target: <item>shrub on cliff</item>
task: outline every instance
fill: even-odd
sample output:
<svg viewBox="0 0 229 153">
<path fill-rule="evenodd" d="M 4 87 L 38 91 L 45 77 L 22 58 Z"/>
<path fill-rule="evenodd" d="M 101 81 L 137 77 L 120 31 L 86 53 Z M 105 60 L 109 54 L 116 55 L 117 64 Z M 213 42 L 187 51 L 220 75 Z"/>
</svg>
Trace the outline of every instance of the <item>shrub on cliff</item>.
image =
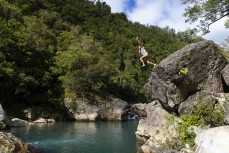
<svg viewBox="0 0 229 153">
<path fill-rule="evenodd" d="M 217 104 L 213 105 L 209 105 L 210 102 L 208 98 L 203 97 L 199 100 L 198 104 L 200 105 L 195 106 L 195 109 L 193 110 L 191 115 L 185 115 L 181 116 L 182 121 L 179 125 L 178 123 L 177 129 L 180 134 L 180 135 L 177 141 L 168 142 L 168 146 L 171 148 L 181 149 L 185 147 L 187 144 L 193 149 L 195 148 L 195 144 L 194 140 L 196 136 L 196 134 L 194 131 L 194 127 L 206 128 L 211 127 L 216 127 L 220 126 L 225 125 L 224 120 L 224 114 L 222 108 Z M 170 123 L 172 122 L 167 122 Z"/>
</svg>

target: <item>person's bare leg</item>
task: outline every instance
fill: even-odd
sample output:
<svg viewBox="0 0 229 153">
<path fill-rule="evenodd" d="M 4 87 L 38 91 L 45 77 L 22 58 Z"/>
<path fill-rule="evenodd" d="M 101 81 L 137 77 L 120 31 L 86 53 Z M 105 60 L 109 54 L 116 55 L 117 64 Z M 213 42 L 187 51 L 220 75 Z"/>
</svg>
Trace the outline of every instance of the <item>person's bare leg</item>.
<svg viewBox="0 0 229 153">
<path fill-rule="evenodd" d="M 154 66 L 154 67 L 158 64 L 153 63 L 148 60 L 147 59 L 147 64 L 155 65 Z"/>
<path fill-rule="evenodd" d="M 145 66 L 144 59 L 144 58 L 148 56 L 142 56 L 140 59 L 140 60 L 142 63 L 143 68 Z"/>
</svg>

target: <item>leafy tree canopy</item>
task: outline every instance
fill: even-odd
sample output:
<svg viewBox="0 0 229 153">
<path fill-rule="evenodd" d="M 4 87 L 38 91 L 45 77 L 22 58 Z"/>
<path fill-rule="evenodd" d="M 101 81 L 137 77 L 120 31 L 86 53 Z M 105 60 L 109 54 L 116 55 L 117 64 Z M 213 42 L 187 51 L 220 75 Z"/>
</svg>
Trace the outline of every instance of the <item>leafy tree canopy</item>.
<svg viewBox="0 0 229 153">
<path fill-rule="evenodd" d="M 209 26 L 219 20 L 225 17 L 229 18 L 229 0 L 183 0 L 181 1 L 185 4 L 191 4 L 184 10 L 187 11 L 183 14 L 187 17 L 187 22 L 194 22 L 199 21 L 200 24 L 199 25 L 200 28 L 203 32 L 205 34 L 209 32 Z M 229 20 L 228 18 L 225 24 L 226 27 L 229 27 Z"/>
</svg>

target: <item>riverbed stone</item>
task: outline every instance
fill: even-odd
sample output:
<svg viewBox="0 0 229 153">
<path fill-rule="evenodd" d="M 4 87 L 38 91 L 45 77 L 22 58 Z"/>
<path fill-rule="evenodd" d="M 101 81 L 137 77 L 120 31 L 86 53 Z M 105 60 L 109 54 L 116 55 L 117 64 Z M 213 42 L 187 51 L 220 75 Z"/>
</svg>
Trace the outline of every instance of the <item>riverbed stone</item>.
<svg viewBox="0 0 229 153">
<path fill-rule="evenodd" d="M 160 101 L 164 108 L 170 111 L 177 111 L 180 103 L 187 99 L 189 96 L 201 90 L 218 93 L 223 91 L 223 85 L 221 77 L 221 71 L 228 63 L 226 59 L 220 52 L 218 46 L 211 41 L 202 41 L 187 46 L 169 55 L 166 59 L 162 60 L 158 66 L 154 68 L 147 83 L 146 82 L 145 88 L 146 92 L 154 99 L 158 99 Z"/>
<path fill-rule="evenodd" d="M 36 150 L 34 148 L 27 144 L 23 143 L 20 139 L 16 137 L 12 134 L 10 133 L 0 132 L 0 152 L 3 153 L 36 153 Z"/>
</svg>

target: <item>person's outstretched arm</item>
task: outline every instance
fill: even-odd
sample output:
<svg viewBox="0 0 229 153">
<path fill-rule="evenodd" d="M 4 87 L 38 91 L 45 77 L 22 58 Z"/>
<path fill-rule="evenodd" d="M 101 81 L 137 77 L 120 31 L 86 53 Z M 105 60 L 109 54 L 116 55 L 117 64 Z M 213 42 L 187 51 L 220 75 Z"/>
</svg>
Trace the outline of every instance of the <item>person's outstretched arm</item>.
<svg viewBox="0 0 229 153">
<path fill-rule="evenodd" d="M 137 40 L 139 47 L 138 45 L 138 50 L 140 54 L 141 48 L 141 44 L 138 38 L 138 35 L 136 39 Z"/>
<path fill-rule="evenodd" d="M 136 39 L 138 43 L 140 46 L 140 40 L 139 42 L 138 35 Z"/>
</svg>

